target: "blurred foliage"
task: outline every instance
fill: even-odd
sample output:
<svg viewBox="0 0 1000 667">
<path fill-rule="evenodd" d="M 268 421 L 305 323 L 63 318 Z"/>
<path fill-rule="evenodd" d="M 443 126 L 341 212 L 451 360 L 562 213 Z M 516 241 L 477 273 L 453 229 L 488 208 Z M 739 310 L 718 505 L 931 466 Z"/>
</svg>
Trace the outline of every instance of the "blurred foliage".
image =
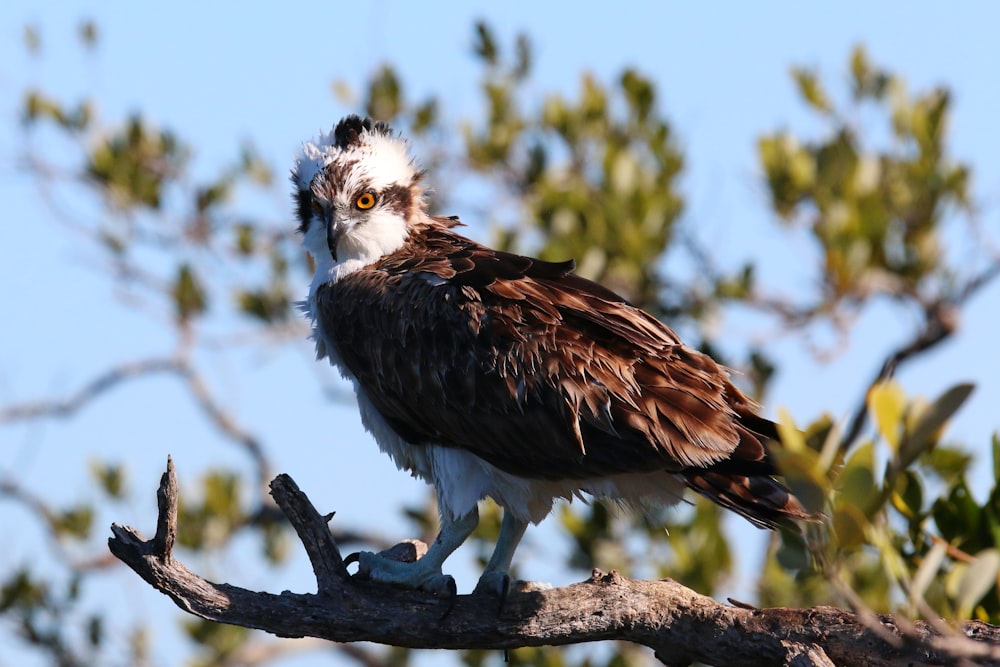
<svg viewBox="0 0 1000 667">
<path fill-rule="evenodd" d="M 672 241 L 684 200 L 675 185 L 684 163 L 668 122 L 657 112 L 655 88 L 649 79 L 632 68 L 623 71 L 613 86 L 605 85 L 588 73 L 582 74 L 576 100 L 553 93 L 546 97 L 540 109 L 524 110 L 518 105 L 531 72 L 532 54 L 529 40 L 523 34 L 516 39 L 512 55 L 508 60 L 486 24 L 478 24 L 474 49 L 485 70 L 480 86 L 486 105 L 487 123 L 481 128 L 469 127 L 466 132 L 466 158 L 471 167 L 487 178 L 500 180 L 508 196 L 517 202 L 517 221 L 500 229 L 498 248 L 527 251 L 546 259 L 576 258 L 578 273 L 617 290 L 639 306 L 661 313 L 662 281 L 657 272 L 658 261 Z"/>
<path fill-rule="evenodd" d="M 107 641 L 102 614 L 97 612 L 79 615 L 77 607 L 81 603 L 82 581 L 81 576 L 72 576 L 65 583 L 35 574 L 28 566 L 4 575 L 4 579 L 0 587 L 0 612 L 8 623 L 12 633 L 50 659 L 52 663 L 61 667 L 81 667 L 96 664 Z M 134 665 L 144 664 L 145 656 L 133 652 Z"/>
<path fill-rule="evenodd" d="M 971 470 L 971 458 L 942 439 L 945 425 L 972 391 L 971 385 L 956 385 L 933 401 L 908 398 L 895 380 L 873 386 L 866 401 L 876 427 L 875 438 L 863 439 L 843 453 L 828 423 L 808 428 L 806 434 L 825 433 L 825 438 L 808 437 L 778 452 L 788 484 L 804 497 L 820 497 L 826 520 L 807 527 L 806 538 L 786 534 L 760 583 L 761 604 L 799 606 L 839 598 L 837 585 L 847 585 L 876 611 L 896 611 L 923 617 L 928 609 L 949 619 L 975 617 L 996 623 L 1000 618 L 996 588 L 999 562 L 993 567 L 996 541 L 1000 534 L 996 503 L 1000 498 L 995 463 L 993 486 L 981 505 L 969 494 L 967 477 Z M 782 571 L 777 565 L 797 564 L 796 572 Z M 948 480 L 939 496 L 930 491 Z M 1000 452 L 994 439 L 994 462 Z"/>
<path fill-rule="evenodd" d="M 151 127 L 139 117 L 131 117 L 124 126 L 102 142 L 91 152 L 86 170 L 88 176 L 95 180 L 97 186 L 106 190 L 111 201 L 124 209 L 142 205 L 156 210 L 161 207 L 164 185 L 177 179 L 189 157 L 187 149 L 168 131 L 159 131 Z M 80 129 L 86 129 L 86 124 L 82 124 Z"/>
<path fill-rule="evenodd" d="M 758 150 L 769 201 L 782 228 L 805 229 L 819 251 L 815 292 L 800 304 L 764 297 L 752 261 L 729 272 L 716 269 L 692 232 L 683 228 L 682 152 L 650 78 L 630 67 L 608 82 L 583 72 L 575 94 L 549 93 L 533 108 L 527 91 L 535 58 L 530 38 L 519 34 L 508 47 L 482 22 L 474 27 L 471 51 L 481 69 L 482 115 L 457 127 L 434 96 L 413 102 L 396 70 L 388 63 L 374 72 L 358 96 L 344 82 L 333 85 L 339 99 L 406 132 L 429 171 L 439 211 L 467 184 L 485 185 L 489 201 L 467 213 L 489 218 L 499 246 L 558 260 L 576 257 L 579 270 L 674 323 L 705 321 L 732 303 L 777 314 L 785 326 L 802 328 L 861 309 L 878 295 L 924 312 L 925 326 L 950 331 L 944 318 L 971 292 L 970 266 L 956 264 L 946 251 L 946 225 L 972 210 L 970 168 L 949 158 L 946 139 L 951 97 L 945 87 L 910 95 L 900 75 L 878 69 L 860 46 L 850 55 L 848 97 L 843 103 L 814 70 L 791 70 L 802 102 L 823 122 L 823 136 L 807 140 L 788 130 L 761 135 Z M 192 370 L 201 362 L 191 351 L 212 349 L 200 336 L 205 328 L 247 336 L 255 346 L 303 345 L 306 331 L 293 307 L 311 273 L 288 216 L 277 225 L 239 213 L 234 203 L 251 191 L 272 191 L 274 170 L 247 144 L 215 178 L 195 178 L 190 171 L 194 151 L 170 129 L 158 128 L 139 112 L 119 123 L 103 124 L 94 99 L 66 103 L 44 90 L 29 90 L 22 99 L 25 136 L 48 130 L 70 141 L 65 165 L 29 164 L 41 185 L 50 187 L 53 172 L 73 174 L 61 186 L 80 189 L 104 211 L 83 233 L 104 256 L 114 285 L 173 323 L 184 385 L 224 437 L 240 445 L 256 468 L 252 484 L 235 469 L 213 469 L 181 496 L 178 544 L 196 555 L 217 556 L 242 533 L 259 542 L 266 567 L 282 562 L 291 540 L 262 490 L 269 474 L 265 448 L 221 408 Z M 968 488 L 973 458 L 963 446 L 945 440 L 946 423 L 972 391 L 969 385 L 953 386 L 931 402 L 912 397 L 888 379 L 873 385 L 862 402 L 875 429 L 848 438 L 824 415 L 801 431 L 787 414 L 781 424 L 783 445 L 775 452 L 792 490 L 823 517 L 800 533 L 784 532 L 771 538 L 757 584 L 759 605 L 843 604 L 847 588 L 877 611 L 1000 621 L 1000 438 L 993 438 L 993 487 L 981 501 Z M 81 602 L 81 590 L 103 565 L 74 559 L 94 541 L 94 521 L 103 503 L 130 501 L 126 464 L 95 460 L 90 469 L 99 498 L 54 508 L 8 479 L 0 479 L 0 499 L 21 503 L 52 538 L 65 578 L 23 564 L 0 574 L 0 612 L 7 632 L 52 665 L 150 664 L 151 630 L 140 618 L 110 650 L 104 612 Z M 561 506 L 556 515 L 567 537 L 566 567 L 585 575 L 594 566 L 644 577 L 670 576 L 708 595 L 728 583 L 744 550 L 732 544 L 719 507 L 697 498 L 689 506 L 637 516 L 601 504 Z M 192 665 L 235 665 L 256 635 L 242 629 L 183 619 Z M 536 647 L 509 652 L 511 664 L 616 666 L 650 661 L 644 650 L 625 646 L 585 653 Z M 751 350 L 739 365 L 753 394 L 761 396 L 778 367 L 759 350 Z M 500 511 L 487 503 L 472 545 L 484 563 L 499 529 Z M 437 524 L 431 504 L 405 509 L 416 533 L 427 539 Z M 659 260 L 668 252 L 687 252 L 694 268 L 689 275 L 667 276 Z M 393 649 L 362 660 L 409 665 L 411 652 Z M 82 49 L 97 49 L 101 31 L 90 21 L 79 28 Z M 39 27 L 24 29 L 25 48 L 37 58 L 45 46 Z M 463 652 L 467 665 L 498 664 L 500 654 Z M 854 125 L 859 115 L 883 121 L 883 134 Z M 714 341 L 706 337 L 701 348 L 722 357 Z"/>
<path fill-rule="evenodd" d="M 773 207 L 783 221 L 807 226 L 822 254 L 821 289 L 817 302 L 808 306 L 809 311 L 828 311 L 857 306 L 880 294 L 897 299 L 919 299 L 924 303 L 944 300 L 955 287 L 958 267 L 949 264 L 944 253 L 945 221 L 959 211 L 971 212 L 969 191 L 970 168 L 949 158 L 946 143 L 951 97 L 944 87 L 910 96 L 901 77 L 874 67 L 863 48 L 857 46 L 850 57 L 850 102 L 845 109 L 838 108 L 815 72 L 796 68 L 792 73 L 804 101 L 826 122 L 827 131 L 821 140 L 803 141 L 786 130 L 762 136 L 757 144 Z M 850 121 L 871 110 L 884 117 L 889 139 L 870 129 L 864 133 Z"/>
<path fill-rule="evenodd" d="M 230 659 L 235 655 L 246 645 L 248 637 L 251 631 L 243 627 L 220 624 L 200 619 L 189 618 L 183 620 L 182 624 L 187 635 L 200 649 L 199 655 L 191 663 L 192 667 L 209 667 L 213 665 L 230 664 Z"/>
</svg>

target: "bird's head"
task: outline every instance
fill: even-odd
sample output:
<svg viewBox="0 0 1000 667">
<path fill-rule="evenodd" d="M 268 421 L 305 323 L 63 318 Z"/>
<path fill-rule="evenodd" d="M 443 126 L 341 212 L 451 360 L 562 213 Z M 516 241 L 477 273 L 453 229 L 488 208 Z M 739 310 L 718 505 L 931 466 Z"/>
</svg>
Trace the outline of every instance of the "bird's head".
<svg viewBox="0 0 1000 667">
<path fill-rule="evenodd" d="M 405 242 L 412 221 L 423 212 L 423 189 L 420 184 L 422 173 L 408 152 L 406 143 L 385 124 L 351 115 L 340 121 L 330 132 L 304 144 L 291 173 L 300 232 L 304 235 L 303 243 L 317 263 L 317 274 L 357 270 L 396 250 Z"/>
</svg>

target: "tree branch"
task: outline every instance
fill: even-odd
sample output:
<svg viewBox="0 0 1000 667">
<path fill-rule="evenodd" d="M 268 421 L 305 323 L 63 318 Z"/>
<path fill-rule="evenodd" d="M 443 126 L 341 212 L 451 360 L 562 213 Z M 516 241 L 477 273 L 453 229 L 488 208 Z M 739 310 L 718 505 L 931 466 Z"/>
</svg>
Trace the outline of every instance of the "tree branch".
<svg viewBox="0 0 1000 667">
<path fill-rule="evenodd" d="M 506 649 L 524 646 L 561 645 L 616 639 L 649 646 L 665 664 L 679 666 L 698 661 L 716 665 L 822 665 L 847 664 L 871 667 L 894 665 L 1000 665 L 1000 628 L 975 621 L 960 623 L 954 636 L 942 637 L 928 622 L 899 623 L 890 615 L 861 620 L 856 614 L 831 607 L 758 609 L 744 605 L 729 606 L 670 581 L 642 581 L 597 571 L 585 582 L 545 591 L 512 592 L 500 610 L 495 599 L 487 595 L 463 595 L 445 603 L 431 595 L 350 577 L 326 523 L 331 516 L 321 516 L 287 474 L 278 476 L 271 484 L 271 493 L 303 542 L 317 577 L 317 594 L 254 592 L 228 584 L 215 584 L 196 575 L 171 556 L 176 530 L 177 480 L 171 460 L 158 491 L 159 514 L 156 537 L 147 542 L 137 530 L 113 524 L 109 547 L 112 553 L 188 613 L 210 620 L 259 629 L 283 637 L 314 637 L 339 642 L 368 641 L 411 648 Z M 892 637 L 891 645 L 879 635 Z"/>
<path fill-rule="evenodd" d="M 841 448 L 846 450 L 858 437 L 865 426 L 868 414 L 867 392 L 877 384 L 892 377 L 900 365 L 913 359 L 934 348 L 952 336 L 959 327 L 960 308 L 994 280 L 1000 277 L 1000 259 L 995 259 L 981 272 L 968 280 L 949 298 L 930 302 L 924 304 L 924 326 L 909 342 L 902 345 L 887 356 L 878 372 L 869 384 L 852 417 L 841 441 Z"/>
<path fill-rule="evenodd" d="M 104 373 L 85 385 L 68 398 L 61 400 L 43 400 L 0 408 L 0 423 L 47 418 L 62 418 L 71 416 L 91 401 L 125 381 L 142 376 L 160 373 L 185 374 L 184 364 L 178 358 L 152 358 L 123 364 Z"/>
<path fill-rule="evenodd" d="M 925 323 L 923 329 L 915 334 L 913 338 L 889 354 L 867 388 L 857 406 L 841 441 L 841 448 L 846 450 L 859 436 L 866 423 L 868 414 L 868 392 L 879 383 L 892 378 L 900 365 L 932 349 L 953 335 L 957 327 L 957 310 L 949 304 L 937 304 L 925 310 Z"/>
</svg>

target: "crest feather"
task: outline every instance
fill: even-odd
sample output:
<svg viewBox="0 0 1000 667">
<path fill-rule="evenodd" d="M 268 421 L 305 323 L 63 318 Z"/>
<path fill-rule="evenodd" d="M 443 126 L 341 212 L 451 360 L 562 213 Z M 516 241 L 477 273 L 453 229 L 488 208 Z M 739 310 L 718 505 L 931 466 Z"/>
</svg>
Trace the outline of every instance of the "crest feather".
<svg viewBox="0 0 1000 667">
<path fill-rule="evenodd" d="M 296 160 L 291 178 L 298 191 L 309 191 L 313 184 L 313 180 L 333 163 L 340 163 L 351 172 L 365 180 L 376 190 L 395 184 L 409 187 L 417 183 L 423 174 L 409 153 L 406 141 L 394 133 L 390 126 L 383 122 L 351 115 L 341 119 L 331 131 L 320 134 L 315 140 L 304 143 Z"/>
<path fill-rule="evenodd" d="M 357 115 L 352 114 L 340 120 L 333 131 L 333 145 L 342 150 L 347 150 L 351 147 L 362 144 L 361 137 L 366 132 L 381 135 L 385 137 L 392 137 L 393 133 L 390 127 L 382 121 L 373 122 L 371 118 L 367 117 L 363 119 Z"/>
</svg>

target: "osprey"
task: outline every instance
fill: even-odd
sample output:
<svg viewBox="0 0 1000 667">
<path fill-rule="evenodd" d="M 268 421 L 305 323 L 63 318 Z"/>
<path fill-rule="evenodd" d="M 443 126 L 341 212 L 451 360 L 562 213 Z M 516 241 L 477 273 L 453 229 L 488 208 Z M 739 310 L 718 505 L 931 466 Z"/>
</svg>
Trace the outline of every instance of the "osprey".
<svg viewBox="0 0 1000 667">
<path fill-rule="evenodd" d="M 318 358 L 327 358 L 354 386 L 363 424 L 396 465 L 434 486 L 441 518 L 440 534 L 423 558 L 406 564 L 371 553 L 358 554 L 359 567 L 374 579 L 446 595 L 454 593 L 454 580 L 442 573 L 442 563 L 477 527 L 479 501 L 491 497 L 504 511 L 496 547 L 476 589 L 506 593 L 513 554 L 528 524 L 541 522 L 557 499 L 590 496 L 641 506 L 676 503 L 686 486 L 764 528 L 809 516 L 801 505 L 777 479 L 766 445 L 778 437 L 773 423 L 757 415 L 755 404 L 730 382 L 727 371 L 708 356 L 684 345 L 670 329 L 610 290 L 575 274 L 573 261 L 554 263 L 491 249 L 454 233 L 459 218 L 431 216 L 426 209 L 422 176 L 405 143 L 385 124 L 351 115 L 301 149 L 292 174 L 299 229 L 317 268 L 304 309 L 311 319 Z"/>
</svg>

